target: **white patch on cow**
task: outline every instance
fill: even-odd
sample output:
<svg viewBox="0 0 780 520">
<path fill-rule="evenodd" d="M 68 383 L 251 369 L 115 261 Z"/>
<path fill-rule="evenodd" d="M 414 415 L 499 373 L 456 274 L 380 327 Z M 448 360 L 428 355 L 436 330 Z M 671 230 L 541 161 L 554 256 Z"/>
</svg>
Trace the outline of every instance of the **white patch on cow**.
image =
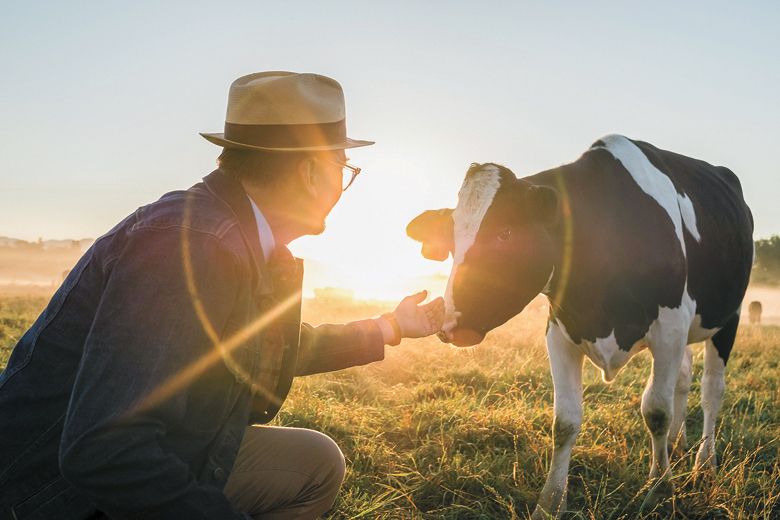
<svg viewBox="0 0 780 520">
<path fill-rule="evenodd" d="M 592 364 L 602 371 L 602 379 L 606 382 L 611 382 L 623 366 L 637 353 L 645 349 L 647 345 L 643 339 L 638 341 L 627 351 L 620 348 L 615 338 L 614 330 L 607 338 L 598 338 L 593 342 L 584 340 L 577 344 L 572 341 L 563 323 L 558 319 L 555 320 L 562 334 L 571 342 L 576 345 Z"/>
<path fill-rule="evenodd" d="M 698 242 L 701 242 L 701 237 L 697 227 L 695 211 L 692 202 L 686 194 L 678 194 L 678 203 L 683 222 L 690 235 Z"/>
<path fill-rule="evenodd" d="M 720 329 L 719 327 L 709 329 L 701 326 L 701 316 L 697 313 L 694 317 L 689 330 L 687 343 L 689 344 L 696 343 L 707 340 L 716 334 Z"/>
<path fill-rule="evenodd" d="M 473 244 L 484 217 L 493 200 L 500 185 L 500 171 L 495 165 L 487 165 L 481 169 L 471 172 L 465 179 L 458 195 L 458 203 L 452 215 L 453 223 L 454 248 L 452 269 L 444 295 L 445 305 L 445 323 L 444 332 L 449 333 L 457 324 L 457 315 L 453 300 L 453 282 L 458 269 L 462 263 L 467 252 Z"/>
<path fill-rule="evenodd" d="M 695 302 L 688 293 L 686 284 L 683 293 L 680 306 L 675 308 L 663 307 L 659 307 L 659 311 L 657 319 L 650 326 L 647 336 L 648 341 L 652 344 L 661 345 L 673 345 L 682 347 L 687 344 L 687 340 L 694 320 L 696 306 Z"/>
<path fill-rule="evenodd" d="M 683 225 L 696 240 L 700 241 L 700 235 L 697 228 L 694 208 L 689 198 L 684 194 L 679 196 L 670 178 L 654 166 L 638 146 L 622 135 L 610 135 L 601 139 L 605 146 L 596 146 L 591 149 L 601 148 L 608 151 L 623 165 L 641 189 L 655 200 L 668 214 L 672 222 L 683 252 L 687 254 L 683 235 Z"/>
<path fill-rule="evenodd" d="M 635 354 L 645 349 L 647 345 L 644 340 L 637 341 L 628 351 L 621 349 L 617 343 L 614 331 L 606 338 L 599 338 L 595 342 L 584 345 L 582 348 L 589 360 L 597 367 L 601 369 L 603 381 L 609 383 L 613 381 L 617 374 Z"/>
</svg>

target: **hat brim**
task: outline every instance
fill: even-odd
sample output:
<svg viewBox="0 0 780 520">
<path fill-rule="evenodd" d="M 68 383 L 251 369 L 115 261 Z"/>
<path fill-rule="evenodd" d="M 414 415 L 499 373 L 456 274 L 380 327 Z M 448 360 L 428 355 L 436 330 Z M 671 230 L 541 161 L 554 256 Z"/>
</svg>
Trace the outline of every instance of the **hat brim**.
<svg viewBox="0 0 780 520">
<path fill-rule="evenodd" d="M 263 147 L 241 143 L 225 139 L 224 133 L 202 133 L 201 131 L 200 135 L 210 142 L 219 146 L 226 148 L 256 150 L 285 152 L 286 151 L 292 152 L 309 151 L 326 151 L 355 148 L 373 145 L 376 142 L 363 140 L 358 140 L 346 138 L 346 142 L 327 145 L 300 147 Z"/>
</svg>

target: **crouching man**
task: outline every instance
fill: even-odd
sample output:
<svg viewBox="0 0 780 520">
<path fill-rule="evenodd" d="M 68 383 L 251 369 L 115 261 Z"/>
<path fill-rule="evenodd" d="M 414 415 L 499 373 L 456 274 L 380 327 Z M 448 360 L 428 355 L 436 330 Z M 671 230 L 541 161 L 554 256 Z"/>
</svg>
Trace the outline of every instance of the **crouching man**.
<svg viewBox="0 0 780 520">
<path fill-rule="evenodd" d="M 344 99 L 338 82 L 315 74 L 268 72 L 241 77 L 231 85 L 224 133 L 201 135 L 224 148 L 215 171 L 186 191 L 172 192 L 133 213 L 100 238 L 76 265 L 36 322 L 19 341 L 0 380 L 0 519 L 181 519 L 316 518 L 332 506 L 344 475 L 344 459 L 337 445 L 324 434 L 304 429 L 259 426 L 275 417 L 295 376 L 331 371 L 382 360 L 386 344 L 395 345 L 404 337 L 423 337 L 439 330 L 444 310 L 441 298 L 424 305 L 424 292 L 405 298 L 394 311 L 379 318 L 338 325 L 309 326 L 300 322 L 302 264 L 285 246 L 297 237 L 322 233 L 326 217 L 360 170 L 346 163 L 345 149 L 373 144 L 346 138 Z"/>
</svg>

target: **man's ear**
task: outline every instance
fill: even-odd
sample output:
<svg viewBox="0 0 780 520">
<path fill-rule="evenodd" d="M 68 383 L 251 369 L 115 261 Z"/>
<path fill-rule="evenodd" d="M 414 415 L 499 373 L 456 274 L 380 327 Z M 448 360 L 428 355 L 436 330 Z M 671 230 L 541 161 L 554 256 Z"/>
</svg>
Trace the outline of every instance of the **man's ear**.
<svg viewBox="0 0 780 520">
<path fill-rule="evenodd" d="M 447 259 L 454 246 L 453 233 L 452 209 L 442 209 L 425 211 L 413 219 L 406 227 L 407 236 L 423 244 L 422 254 L 425 258 L 438 261 L 443 261 Z"/>
<path fill-rule="evenodd" d="M 296 173 L 305 191 L 311 196 L 316 198 L 318 191 L 315 180 L 315 160 L 312 158 L 305 158 L 297 161 Z"/>
<path fill-rule="evenodd" d="M 559 198 L 558 193 L 555 189 L 545 186 L 532 185 L 525 190 L 524 197 L 524 209 L 531 219 L 544 225 L 549 225 L 553 224 L 557 221 L 559 213 Z"/>
</svg>

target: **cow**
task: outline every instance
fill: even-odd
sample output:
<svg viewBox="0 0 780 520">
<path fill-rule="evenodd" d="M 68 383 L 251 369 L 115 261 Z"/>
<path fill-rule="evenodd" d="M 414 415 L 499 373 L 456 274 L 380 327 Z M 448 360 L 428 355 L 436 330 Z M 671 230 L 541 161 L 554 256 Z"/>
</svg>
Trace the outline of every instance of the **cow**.
<svg viewBox="0 0 780 520">
<path fill-rule="evenodd" d="M 753 262 L 753 217 L 743 198 L 740 182 L 732 171 L 619 135 L 608 135 L 598 140 L 574 162 L 519 179 L 507 167 L 492 163 L 470 165 L 460 190 L 456 207 L 423 212 L 407 225 L 407 235 L 423 244 L 423 256 L 438 260 L 454 257 L 445 293 L 446 318 L 439 338 L 460 347 L 478 345 L 488 332 L 517 314 L 540 292 L 550 300 L 546 342 L 554 389 L 553 447 L 551 466 L 532 518 L 558 517 L 566 508 L 566 489 L 571 452 L 582 423 L 582 366 L 586 357 L 602 371 L 604 381 L 610 382 L 634 354 L 649 348 L 653 365 L 641 402 L 641 410 L 651 441 L 650 481 L 662 489 L 670 490 L 669 454 L 674 446 L 685 447 L 685 416 L 692 375 L 692 344 L 705 341 L 702 385 L 703 435 L 695 460 L 696 470 L 715 469 L 715 426 L 725 387 L 725 367 L 735 339 L 740 310 Z"/>
<path fill-rule="evenodd" d="M 752 325 L 761 325 L 762 305 L 760 301 L 751 301 L 748 308 L 749 318 L 749 323 Z"/>
</svg>

